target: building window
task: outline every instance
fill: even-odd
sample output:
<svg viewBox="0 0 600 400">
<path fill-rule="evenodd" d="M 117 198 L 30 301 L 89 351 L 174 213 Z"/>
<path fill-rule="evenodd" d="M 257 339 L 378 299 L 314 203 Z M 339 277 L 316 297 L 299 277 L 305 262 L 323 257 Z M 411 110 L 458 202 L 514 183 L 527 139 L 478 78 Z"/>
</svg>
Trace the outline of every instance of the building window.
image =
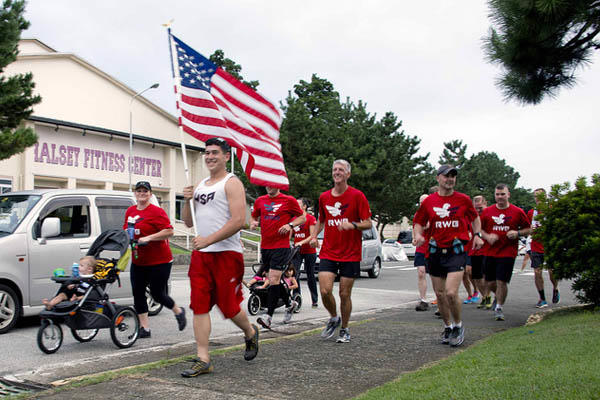
<svg viewBox="0 0 600 400">
<path fill-rule="evenodd" d="M 5 193 L 11 192 L 12 190 L 12 184 L 11 180 L 1 179 L 0 180 L 0 194 Z"/>
<path fill-rule="evenodd" d="M 175 219 L 179 221 L 182 221 L 182 215 L 183 209 L 185 202 L 184 197 L 181 195 L 176 195 L 176 201 L 175 205 L 176 205 L 175 215 Z"/>
</svg>

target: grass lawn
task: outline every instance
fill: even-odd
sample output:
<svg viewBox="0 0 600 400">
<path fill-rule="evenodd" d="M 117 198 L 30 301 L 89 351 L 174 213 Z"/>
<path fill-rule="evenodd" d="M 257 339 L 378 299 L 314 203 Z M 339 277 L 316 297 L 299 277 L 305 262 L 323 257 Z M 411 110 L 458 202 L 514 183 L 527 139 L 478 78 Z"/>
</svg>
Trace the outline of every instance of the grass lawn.
<svg viewBox="0 0 600 400">
<path fill-rule="evenodd" d="M 170 246 L 173 255 L 174 254 L 190 254 L 191 252 L 187 250 L 179 248 L 180 247 Z"/>
<path fill-rule="evenodd" d="M 412 373 L 404 374 L 395 381 L 369 391 L 357 399 L 545 399 L 600 399 L 600 312 L 578 310 L 553 313 L 538 324 L 512 329 L 495 335 L 457 354 L 431 366 Z"/>
</svg>

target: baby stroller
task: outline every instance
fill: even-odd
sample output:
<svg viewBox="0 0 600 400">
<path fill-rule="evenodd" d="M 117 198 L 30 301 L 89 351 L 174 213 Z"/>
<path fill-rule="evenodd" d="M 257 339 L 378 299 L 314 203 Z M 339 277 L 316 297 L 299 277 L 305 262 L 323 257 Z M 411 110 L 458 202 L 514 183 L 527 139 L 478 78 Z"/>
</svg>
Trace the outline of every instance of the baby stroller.
<svg viewBox="0 0 600 400">
<path fill-rule="evenodd" d="M 121 230 L 110 230 L 102 233 L 91 246 L 86 255 L 96 257 L 97 261 L 95 273 L 90 277 L 51 277 L 57 283 L 62 284 L 67 282 L 77 284 L 84 282 L 90 284 L 79 301 L 63 301 L 50 310 L 45 310 L 40 313 L 41 325 L 38 331 L 37 342 L 40 349 L 47 354 L 51 354 L 57 351 L 62 344 L 63 338 L 62 323 L 69 327 L 74 338 L 80 342 L 87 342 L 92 340 L 100 329 L 109 328 L 112 340 L 120 348 L 127 348 L 133 345 L 138 338 L 139 320 L 137 314 L 133 308 L 116 305 L 109 300 L 109 291 L 116 280 L 120 284 L 119 273 L 127 267 L 131 254 L 129 247 L 129 239 L 126 232 Z M 117 259 L 98 258 L 103 251 L 118 251 L 121 256 Z"/>
<path fill-rule="evenodd" d="M 267 308 L 268 300 L 268 288 L 261 289 L 262 282 L 256 282 L 249 288 L 250 294 L 248 299 L 247 308 L 250 315 L 257 315 L 259 311 Z M 297 305 L 294 310 L 294 313 L 299 313 L 302 303 L 302 296 L 298 293 L 290 294 L 290 290 L 284 279 L 285 273 L 291 264 L 293 259 L 300 249 L 295 246 L 291 250 L 289 259 L 285 262 L 285 268 L 282 273 L 281 283 L 290 297 L 291 294 L 291 300 L 297 302 Z M 260 263 L 252 264 L 252 269 L 255 273 L 255 274 L 260 276 L 264 270 L 264 265 Z M 276 309 L 286 304 L 285 303 L 284 299 L 280 298 L 279 297 Z"/>
</svg>

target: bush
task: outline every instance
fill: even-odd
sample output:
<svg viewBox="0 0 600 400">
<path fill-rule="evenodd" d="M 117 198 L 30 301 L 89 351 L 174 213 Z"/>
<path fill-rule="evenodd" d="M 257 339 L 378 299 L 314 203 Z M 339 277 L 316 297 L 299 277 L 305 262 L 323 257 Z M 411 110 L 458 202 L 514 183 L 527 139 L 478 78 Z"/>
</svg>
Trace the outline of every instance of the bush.
<svg viewBox="0 0 600 400">
<path fill-rule="evenodd" d="M 568 183 L 560 185 L 554 185 L 547 199 L 539 204 L 540 217 L 542 225 L 536 231 L 535 235 L 541 239 L 545 247 L 545 258 L 548 268 L 552 268 L 557 279 L 573 279 L 572 289 L 576 292 L 577 300 L 583 303 L 592 303 L 596 306 L 600 305 L 600 174 L 595 174 L 592 178 L 592 184 L 588 186 L 585 178 L 578 179 L 572 191 Z"/>
</svg>

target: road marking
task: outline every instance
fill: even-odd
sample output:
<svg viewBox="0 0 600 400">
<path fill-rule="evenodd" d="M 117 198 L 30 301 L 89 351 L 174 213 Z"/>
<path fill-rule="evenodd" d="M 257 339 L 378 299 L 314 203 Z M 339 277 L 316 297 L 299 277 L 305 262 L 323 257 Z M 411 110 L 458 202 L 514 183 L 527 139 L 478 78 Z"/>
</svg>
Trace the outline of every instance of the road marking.
<svg viewBox="0 0 600 400">
<path fill-rule="evenodd" d="M 389 266 L 387 267 L 381 267 L 384 269 L 399 270 L 403 271 L 416 270 L 417 268 L 418 267 L 402 266 Z"/>
</svg>

